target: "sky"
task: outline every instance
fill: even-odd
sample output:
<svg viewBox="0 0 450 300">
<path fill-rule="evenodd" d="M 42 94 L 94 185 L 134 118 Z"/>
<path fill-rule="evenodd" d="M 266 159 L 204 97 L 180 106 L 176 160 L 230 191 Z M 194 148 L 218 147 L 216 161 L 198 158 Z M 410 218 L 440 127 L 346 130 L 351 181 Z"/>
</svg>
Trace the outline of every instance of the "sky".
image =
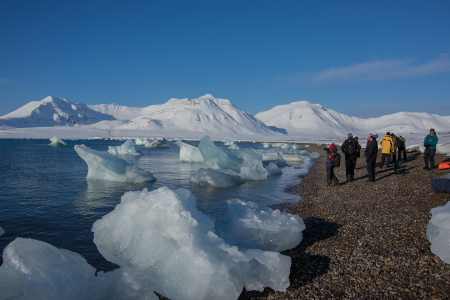
<svg viewBox="0 0 450 300">
<path fill-rule="evenodd" d="M 0 1 L 0 117 L 32 101 L 39 101 L 48 96 L 62 97 L 74 103 L 97 104 L 110 103 L 138 107 L 165 103 L 171 98 L 197 98 L 206 94 L 230 100 L 234 105 L 254 115 L 280 105 L 306 100 L 347 115 L 367 118 L 405 111 L 450 115 L 450 1 L 381 0 L 375 1 L 240 0 L 212 1 L 121 1 L 117 0 L 37 1 Z"/>
</svg>

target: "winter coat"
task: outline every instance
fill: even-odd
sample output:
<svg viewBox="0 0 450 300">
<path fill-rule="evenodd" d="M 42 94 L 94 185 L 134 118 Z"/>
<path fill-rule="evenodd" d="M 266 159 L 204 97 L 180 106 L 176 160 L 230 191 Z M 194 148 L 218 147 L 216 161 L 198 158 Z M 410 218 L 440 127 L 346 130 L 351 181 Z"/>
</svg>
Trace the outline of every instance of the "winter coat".
<svg viewBox="0 0 450 300">
<path fill-rule="evenodd" d="M 399 143 L 399 141 L 397 137 L 396 136 L 392 136 L 391 134 L 391 136 L 394 146 L 394 152 L 397 151 Z"/>
<path fill-rule="evenodd" d="M 381 143 L 382 149 L 382 153 L 385 154 L 392 154 L 390 153 L 394 152 L 394 143 L 390 135 L 386 135 L 382 140 Z"/>
<path fill-rule="evenodd" d="M 406 141 L 404 137 L 400 136 L 400 138 L 398 138 L 398 149 L 403 149 L 401 150 L 405 149 L 406 143 Z"/>
<path fill-rule="evenodd" d="M 327 154 L 326 166 L 327 165 L 333 165 L 335 159 L 337 155 L 337 153 L 333 150 L 331 151 Z"/>
<path fill-rule="evenodd" d="M 378 150 L 378 144 L 375 138 L 372 141 L 368 140 L 364 154 L 365 158 L 366 156 L 366 161 L 376 162 L 377 158 Z"/>
<path fill-rule="evenodd" d="M 357 151 L 360 151 L 361 147 L 358 142 L 353 139 L 354 138 L 350 138 L 346 140 L 345 140 L 341 147 L 341 151 L 345 154 L 345 160 L 357 160 Z M 352 141 L 355 145 L 356 150 L 357 149 L 353 155 L 347 154 L 347 150 L 346 152 L 348 146 Z"/>
<path fill-rule="evenodd" d="M 432 138 L 431 135 L 427 135 L 424 141 L 424 144 L 429 144 L 432 145 L 428 148 L 430 149 L 436 149 L 436 146 L 438 142 L 438 138 L 436 134 L 436 132 Z"/>
</svg>

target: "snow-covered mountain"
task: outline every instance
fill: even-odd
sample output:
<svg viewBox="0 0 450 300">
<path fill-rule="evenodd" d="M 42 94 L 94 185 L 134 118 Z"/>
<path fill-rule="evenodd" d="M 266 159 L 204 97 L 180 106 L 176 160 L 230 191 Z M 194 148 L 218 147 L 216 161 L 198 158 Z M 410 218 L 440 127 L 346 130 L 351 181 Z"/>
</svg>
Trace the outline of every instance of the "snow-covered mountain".
<svg viewBox="0 0 450 300">
<path fill-rule="evenodd" d="M 74 126 L 72 125 L 81 124 L 85 125 L 89 124 L 93 124 L 103 120 L 114 120 L 114 117 L 91 109 L 87 106 L 83 104 L 75 104 L 65 99 L 61 98 L 49 96 L 40 101 L 33 101 L 10 113 L 4 116 L 0 117 L 0 125 L 5 125 L 9 127 L 16 127 L 20 128 L 25 127 L 45 127 L 59 125 Z"/>
<path fill-rule="evenodd" d="M 256 134 L 262 135 L 267 134 L 274 135 L 278 134 L 250 114 L 239 109 L 228 100 L 217 98 L 208 94 L 197 99 L 171 99 L 162 105 L 153 105 L 143 108 L 122 106 L 115 104 L 87 105 L 79 103 L 75 104 L 65 99 L 53 97 L 48 97 L 40 101 L 33 101 L 14 111 L 0 118 L 0 125 L 12 128 L 35 127 L 46 127 L 58 125 L 68 126 L 91 125 L 90 129 L 94 128 L 112 130 L 137 130 L 141 131 L 201 132 L 205 133 L 214 132 L 249 135 Z"/>
<path fill-rule="evenodd" d="M 376 118 L 365 119 L 348 116 L 326 108 L 318 104 L 312 104 L 308 101 L 300 101 L 285 105 L 277 106 L 267 111 L 258 113 L 255 117 L 259 119 L 272 128 L 286 133 L 290 136 L 294 137 L 298 136 L 312 138 L 316 137 L 327 138 L 344 138 L 350 132 L 357 135 L 366 136 L 371 132 L 377 133 L 383 136 L 387 131 L 401 134 L 420 133 L 426 133 L 431 127 L 438 131 L 448 132 L 450 128 L 450 116 L 441 116 L 425 113 L 421 113 L 401 112 Z"/>
</svg>

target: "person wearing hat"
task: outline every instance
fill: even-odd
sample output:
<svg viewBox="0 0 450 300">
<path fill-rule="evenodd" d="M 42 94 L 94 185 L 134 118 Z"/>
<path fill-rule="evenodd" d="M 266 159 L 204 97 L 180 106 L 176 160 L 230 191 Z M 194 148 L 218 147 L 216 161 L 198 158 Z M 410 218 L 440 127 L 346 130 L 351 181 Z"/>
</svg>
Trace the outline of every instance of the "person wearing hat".
<svg viewBox="0 0 450 300">
<path fill-rule="evenodd" d="M 339 185 L 340 185 L 338 178 L 335 176 L 334 171 L 334 164 L 333 164 L 336 158 L 337 154 L 337 150 L 335 145 L 334 143 L 329 146 L 329 148 L 325 148 L 327 152 L 326 168 L 327 178 L 327 186 L 332 186 L 332 181 L 334 181 L 334 184 L 338 186 Z"/>
<path fill-rule="evenodd" d="M 378 136 L 378 134 L 374 134 L 372 132 L 369 136 L 368 140 L 364 154 L 365 158 L 366 158 L 368 175 L 369 177 L 368 182 L 375 182 L 375 168 L 378 151 L 378 144 L 376 139 Z"/>
<path fill-rule="evenodd" d="M 435 164 L 434 160 L 434 156 L 436 152 L 436 146 L 438 142 L 438 138 L 434 129 L 432 128 L 429 135 L 427 135 L 424 141 L 424 145 L 425 149 L 424 154 L 424 159 L 425 165 L 423 169 L 429 170 L 434 168 L 434 164 Z M 428 166 L 428 160 L 430 163 L 430 169 Z"/>
<path fill-rule="evenodd" d="M 348 139 L 345 140 L 341 147 L 341 151 L 345 154 L 346 178 L 347 182 L 350 182 L 354 180 L 354 171 L 356 167 L 357 157 L 358 152 L 361 148 L 359 144 L 353 138 L 353 136 L 350 132 L 348 135 Z"/>
<path fill-rule="evenodd" d="M 394 144 L 389 132 L 387 132 L 385 137 L 382 139 L 381 143 L 382 149 L 382 153 L 380 165 L 380 168 L 382 168 L 387 157 L 387 166 L 389 169 L 391 153 L 394 151 Z"/>
</svg>

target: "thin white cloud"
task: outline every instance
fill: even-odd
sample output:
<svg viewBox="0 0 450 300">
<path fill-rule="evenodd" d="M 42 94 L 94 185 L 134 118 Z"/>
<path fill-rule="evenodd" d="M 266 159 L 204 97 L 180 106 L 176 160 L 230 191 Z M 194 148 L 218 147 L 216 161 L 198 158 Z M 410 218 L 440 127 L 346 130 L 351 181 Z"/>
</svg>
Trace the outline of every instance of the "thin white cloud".
<svg viewBox="0 0 450 300">
<path fill-rule="evenodd" d="M 445 55 L 440 55 L 440 57 L 427 63 L 419 65 L 413 65 L 414 59 L 380 61 L 376 61 L 357 64 L 351 66 L 339 68 L 331 68 L 321 72 L 309 74 L 300 74 L 289 76 L 280 77 L 276 79 L 278 80 L 300 85 L 317 84 L 329 84 L 359 82 L 382 81 L 399 78 L 420 76 L 450 71 L 450 59 Z"/>
</svg>

